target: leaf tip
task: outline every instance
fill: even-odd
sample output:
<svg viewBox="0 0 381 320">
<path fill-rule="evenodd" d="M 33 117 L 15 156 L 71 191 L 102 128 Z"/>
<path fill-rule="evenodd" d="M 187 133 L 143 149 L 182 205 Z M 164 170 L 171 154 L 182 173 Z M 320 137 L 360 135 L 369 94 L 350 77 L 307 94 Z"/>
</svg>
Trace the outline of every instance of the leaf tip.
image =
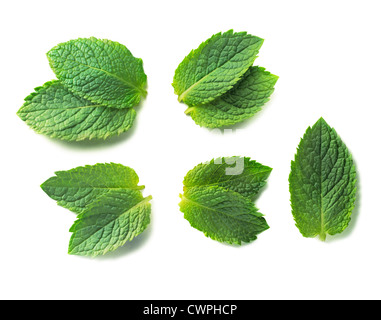
<svg viewBox="0 0 381 320">
<path fill-rule="evenodd" d="M 317 120 L 317 124 L 327 125 L 328 126 L 327 122 L 325 121 L 323 117 L 320 117 L 318 121 Z"/>
<path fill-rule="evenodd" d="M 22 112 L 22 106 L 16 113 L 17 116 L 22 120 L 24 120 L 23 117 L 21 110 Z"/>
<path fill-rule="evenodd" d="M 47 181 L 43 182 L 40 186 L 41 189 L 46 193 L 47 193 L 46 186 L 46 182 Z"/>
</svg>

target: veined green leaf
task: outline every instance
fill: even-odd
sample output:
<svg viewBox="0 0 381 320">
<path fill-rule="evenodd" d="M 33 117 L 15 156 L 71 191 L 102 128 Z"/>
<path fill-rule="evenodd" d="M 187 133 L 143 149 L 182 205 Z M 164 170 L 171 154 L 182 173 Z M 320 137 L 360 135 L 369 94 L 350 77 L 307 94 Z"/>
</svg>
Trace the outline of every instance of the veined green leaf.
<svg viewBox="0 0 381 320">
<path fill-rule="evenodd" d="M 113 41 L 107 40 L 102 40 L 93 37 L 85 39 L 83 38 L 62 43 L 50 50 L 47 54 L 51 67 L 60 81 L 74 93 L 97 104 L 117 108 L 126 108 L 136 106 L 140 101 L 141 97 L 146 95 L 145 87 L 147 78 L 144 72 L 143 67 L 142 60 L 134 57 L 128 49 L 123 45 Z"/>
<path fill-rule="evenodd" d="M 73 233 L 69 245 L 69 254 L 73 254 L 87 256 L 98 256 L 114 250 L 123 245 L 144 231 L 150 222 L 150 218 L 151 206 L 149 202 L 151 196 L 144 198 L 139 190 L 120 189 L 110 191 L 91 204 L 84 212 L 78 215 L 78 219 L 73 225 L 69 231 Z"/>
<path fill-rule="evenodd" d="M 308 128 L 300 143 L 294 160 L 291 164 L 291 171 L 289 179 L 292 211 L 296 224 L 303 236 L 308 237 L 313 237 L 317 236 L 324 241 L 327 234 L 332 235 L 342 232 L 349 224 L 356 197 L 356 173 L 352 158 L 347 148 L 335 131 L 321 118 L 312 128 Z"/>
<path fill-rule="evenodd" d="M 173 83 L 174 88 L 179 100 L 184 102 L 189 106 L 197 106 L 213 100 L 231 89 L 238 81 L 253 63 L 263 43 L 263 39 L 250 35 L 245 32 L 235 33 L 231 30 L 222 34 L 219 33 L 202 43 L 196 50 L 192 50 L 188 56 L 182 61 L 175 72 Z"/>
<path fill-rule="evenodd" d="M 120 164 L 111 163 L 107 164 L 98 164 L 90 166 L 79 167 L 66 171 L 61 171 L 55 172 L 56 176 L 50 178 L 40 186 L 48 196 L 57 201 L 58 205 L 66 208 L 76 213 L 81 213 L 87 209 L 87 207 L 102 196 L 111 191 L 120 190 L 142 190 L 145 186 L 138 186 L 139 179 L 134 170 Z"/>
<path fill-rule="evenodd" d="M 191 226 L 203 232 L 206 236 L 218 241 L 223 242 L 239 244 L 252 241 L 256 239 L 258 234 L 269 228 L 265 220 L 254 206 L 250 200 L 237 193 L 218 186 L 213 186 L 207 187 L 201 186 L 190 188 L 185 190 L 184 195 L 181 195 L 180 209 L 184 214 L 184 218 L 190 222 Z"/>
<path fill-rule="evenodd" d="M 184 189 L 201 186 L 219 186 L 239 193 L 245 197 L 252 199 L 256 196 L 261 188 L 266 184 L 266 180 L 269 176 L 272 170 L 272 168 L 263 165 L 247 157 L 223 157 L 221 158 L 213 159 L 207 163 L 201 163 L 187 173 L 184 179 Z"/>
<path fill-rule="evenodd" d="M 25 102 L 18 112 L 18 116 L 37 132 L 44 134 L 50 137 L 70 141 L 78 141 L 86 139 L 105 139 L 110 136 L 117 135 L 128 130 L 132 125 L 136 116 L 135 110 L 131 108 L 120 109 L 107 107 L 95 104 L 85 99 L 75 95 L 57 80 L 45 83 L 42 87 L 36 88 L 34 92 L 25 99 Z"/>
<path fill-rule="evenodd" d="M 180 196 L 182 200 L 179 204 L 181 210 L 184 214 L 184 218 L 188 220 L 193 227 L 201 231 L 207 236 L 217 241 L 238 244 L 255 240 L 257 235 L 268 228 L 267 223 L 252 202 L 257 193 L 265 184 L 272 169 L 262 165 L 247 157 L 224 157 L 214 159 L 207 163 L 200 164 L 188 172 L 184 179 L 184 194 Z"/>
<path fill-rule="evenodd" d="M 150 196 L 143 198 L 141 191 L 145 186 L 138 186 L 139 178 L 133 169 L 117 164 L 112 163 L 108 164 L 98 164 L 91 166 L 79 167 L 66 171 L 56 172 L 56 176 L 49 179 L 42 185 L 43 190 L 60 205 L 78 213 L 77 219 L 69 231 L 73 233 L 69 245 L 69 253 L 78 255 L 93 256 L 104 254 L 121 246 L 143 232 L 150 222 L 151 207 L 149 201 L 153 198 Z"/>
<path fill-rule="evenodd" d="M 274 90 L 274 86 L 279 77 L 274 75 L 260 67 L 250 67 L 239 82 L 230 90 L 218 98 L 205 104 L 188 108 L 185 113 L 190 115 L 197 124 L 204 127 L 215 128 L 232 125 L 242 121 L 251 117 L 256 113 L 261 110 L 261 108 L 269 99 Z"/>
</svg>

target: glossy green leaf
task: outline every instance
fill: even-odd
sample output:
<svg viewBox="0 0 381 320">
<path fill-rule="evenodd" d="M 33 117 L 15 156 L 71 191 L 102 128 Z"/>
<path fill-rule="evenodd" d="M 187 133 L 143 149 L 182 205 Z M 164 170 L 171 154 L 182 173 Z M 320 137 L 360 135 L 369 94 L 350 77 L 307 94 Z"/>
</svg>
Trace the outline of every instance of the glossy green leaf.
<svg viewBox="0 0 381 320">
<path fill-rule="evenodd" d="M 173 83 L 175 93 L 179 96 L 178 100 L 183 102 L 190 106 L 197 106 L 213 100 L 228 91 L 234 86 L 253 63 L 263 43 L 263 39 L 250 35 L 245 32 L 234 33 L 232 29 L 224 33 L 219 33 L 214 35 L 209 39 L 202 43 L 196 50 L 192 50 L 188 56 L 182 61 L 175 72 Z"/>
<path fill-rule="evenodd" d="M 222 158 L 213 159 L 209 162 L 200 164 L 188 172 L 184 179 L 184 189 L 201 186 L 219 186 L 239 193 L 245 197 L 253 199 L 265 184 L 272 170 L 272 168 L 263 165 L 247 157 L 224 157 Z"/>
<path fill-rule="evenodd" d="M 191 226 L 201 231 L 208 237 L 221 242 L 240 244 L 243 242 L 249 242 L 255 240 L 258 234 L 269 228 L 265 220 L 254 206 L 250 200 L 237 193 L 218 186 L 213 186 L 207 187 L 201 186 L 192 188 L 186 189 L 183 195 L 181 195 L 180 209 L 184 214 L 184 218 L 190 222 Z"/>
<path fill-rule="evenodd" d="M 57 201 L 58 205 L 66 208 L 76 213 L 81 213 L 86 210 L 88 206 L 105 194 L 117 190 L 142 190 L 145 186 L 138 186 L 139 179 L 136 173 L 133 169 L 119 164 L 111 163 L 107 164 L 98 164 L 90 166 L 79 167 L 65 171 L 57 171 L 55 176 L 50 178 L 40 186 L 48 196 Z"/>
<path fill-rule="evenodd" d="M 132 240 L 145 230 L 150 221 L 151 206 L 149 202 L 152 197 L 143 198 L 140 191 L 124 189 L 113 190 L 105 194 L 92 204 L 82 213 L 78 215 L 78 219 L 73 225 L 69 231 L 73 233 L 69 245 L 69 254 L 88 256 L 94 257 L 114 250 Z"/>
<path fill-rule="evenodd" d="M 17 113 L 19 117 L 38 133 L 44 134 L 50 137 L 70 141 L 78 141 L 88 139 L 105 139 L 113 135 L 118 135 L 128 130 L 132 125 L 136 116 L 135 110 L 131 108 L 120 109 L 107 107 L 95 104 L 85 99 L 75 95 L 57 80 L 45 83 L 42 87 L 36 88 L 34 92 L 26 98 L 24 104 Z"/>
<path fill-rule="evenodd" d="M 241 80 L 230 90 L 218 98 L 205 104 L 188 108 L 185 113 L 190 115 L 195 122 L 202 127 L 217 128 L 224 126 L 229 126 L 240 122 L 251 117 L 262 109 L 261 108 L 269 99 L 274 90 L 274 86 L 277 81 L 278 77 L 260 67 L 250 67 Z"/>
<path fill-rule="evenodd" d="M 60 81 L 70 90 L 81 97 L 89 100 L 96 104 L 117 108 L 126 108 L 136 106 L 140 101 L 141 97 L 146 95 L 145 89 L 147 78 L 144 72 L 142 60 L 134 57 L 128 49 L 123 45 L 114 41 L 92 38 L 82 38 L 62 43 L 50 50 L 47 54 L 51 67 Z"/>
<path fill-rule="evenodd" d="M 350 152 L 335 131 L 321 118 L 312 128 L 308 128 L 300 143 L 294 160 L 291 164 L 291 171 L 289 179 L 292 211 L 296 224 L 303 236 L 308 237 L 313 237 L 317 236 L 324 241 L 327 234 L 334 235 L 345 230 L 350 221 L 356 198 L 356 172 Z"/>
</svg>

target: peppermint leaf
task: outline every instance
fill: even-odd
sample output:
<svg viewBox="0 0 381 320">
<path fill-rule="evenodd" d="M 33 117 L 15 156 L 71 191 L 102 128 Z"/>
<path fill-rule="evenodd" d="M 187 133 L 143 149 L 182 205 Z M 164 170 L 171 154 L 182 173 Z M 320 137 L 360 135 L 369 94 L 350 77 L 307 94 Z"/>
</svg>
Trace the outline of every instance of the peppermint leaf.
<svg viewBox="0 0 381 320">
<path fill-rule="evenodd" d="M 152 198 L 151 196 L 144 198 L 140 191 L 124 189 L 113 190 L 99 198 L 96 202 L 92 203 L 84 212 L 78 215 L 78 219 L 73 225 L 69 231 L 73 233 L 69 245 L 69 254 L 73 254 L 94 257 L 114 250 L 130 241 L 145 230 L 150 221 L 151 206 L 149 202 Z"/>
<path fill-rule="evenodd" d="M 324 241 L 327 234 L 334 235 L 343 231 L 349 224 L 356 197 L 356 172 L 350 152 L 335 131 L 321 117 L 312 128 L 308 128 L 300 143 L 294 160 L 291 164 L 291 172 L 289 177 L 292 211 L 296 224 L 303 236 L 308 237 L 313 237 L 317 236 Z"/>
<path fill-rule="evenodd" d="M 260 67 L 250 67 L 241 80 L 230 90 L 218 98 L 205 104 L 188 108 L 185 113 L 190 115 L 195 122 L 202 127 L 217 128 L 224 126 L 229 126 L 240 122 L 251 117 L 256 113 L 261 110 L 261 108 L 269 99 L 274 90 L 274 86 L 277 81 L 278 77 Z"/>
<path fill-rule="evenodd" d="M 83 213 L 91 204 L 102 196 L 112 191 L 119 190 L 131 190 L 135 191 L 144 189 L 144 186 L 138 186 L 139 178 L 134 170 L 120 164 L 111 163 L 107 164 L 98 164 L 91 166 L 78 167 L 67 171 L 61 171 L 55 172 L 56 176 L 50 178 L 40 186 L 48 196 L 57 201 L 58 205 L 66 208 L 76 213 Z"/>
<path fill-rule="evenodd" d="M 207 163 L 202 163 L 198 165 L 193 169 L 188 172 L 184 179 L 184 189 L 201 186 L 219 186 L 239 193 L 245 197 L 253 199 L 258 193 L 261 188 L 266 184 L 266 180 L 269 176 L 272 170 L 272 168 L 263 165 L 247 157 L 223 157 L 221 158 L 213 159 Z"/>
<path fill-rule="evenodd" d="M 118 135 L 128 130 L 132 125 L 136 116 L 135 110 L 131 108 L 125 109 L 112 108 L 93 103 L 85 99 L 75 95 L 69 90 L 58 80 L 45 83 L 42 87 L 35 88 L 35 92 L 26 98 L 24 104 L 17 113 L 19 117 L 38 133 L 44 134 L 50 137 L 70 141 L 75 141 L 97 139 L 105 139 L 113 135 Z"/>
<path fill-rule="evenodd" d="M 233 244 L 241 244 L 241 242 L 249 242 L 255 240 L 258 234 L 269 228 L 263 216 L 254 206 L 250 200 L 237 193 L 221 187 L 213 186 L 207 187 L 202 186 L 186 189 L 183 196 L 181 195 L 180 209 L 184 214 L 184 218 L 190 222 L 191 226 L 203 232 L 206 236 L 218 241 Z"/>
<path fill-rule="evenodd" d="M 193 227 L 203 232 L 206 236 L 218 241 L 238 244 L 255 240 L 257 235 L 268 228 L 267 223 L 252 202 L 253 199 L 264 185 L 272 169 L 262 165 L 247 157 L 221 157 L 207 163 L 197 165 L 194 169 L 190 170 L 184 179 L 184 194 L 180 196 L 182 200 L 179 204 L 181 210 L 184 214 L 184 218 L 188 220 Z"/>
<path fill-rule="evenodd" d="M 143 69 L 142 60 L 134 57 L 128 49 L 123 45 L 113 41 L 107 40 L 102 40 L 93 37 L 89 38 L 82 38 L 62 43 L 50 50 L 47 54 L 49 61 L 51 67 L 60 81 L 74 93 L 97 104 L 117 108 L 126 108 L 136 106 L 140 101 L 141 97 L 146 95 L 145 89 L 147 78 Z"/>
<path fill-rule="evenodd" d="M 173 86 L 180 102 L 182 101 L 189 106 L 197 106 L 213 100 L 231 89 L 238 81 L 253 63 L 263 43 L 263 39 L 247 34 L 246 32 L 234 33 L 232 29 L 222 34 L 219 33 L 202 43 L 196 50 L 192 50 L 188 56 L 182 61 L 175 72 L 173 82 Z"/>
</svg>

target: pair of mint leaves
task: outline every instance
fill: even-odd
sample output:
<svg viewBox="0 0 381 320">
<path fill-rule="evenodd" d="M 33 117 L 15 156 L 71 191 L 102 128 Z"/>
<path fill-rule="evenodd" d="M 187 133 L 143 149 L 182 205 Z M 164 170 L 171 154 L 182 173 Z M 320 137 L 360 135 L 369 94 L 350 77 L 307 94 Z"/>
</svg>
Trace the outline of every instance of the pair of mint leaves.
<svg viewBox="0 0 381 320">
<path fill-rule="evenodd" d="M 110 136 L 119 134 L 128 130 L 132 126 L 136 116 L 136 112 L 134 108 L 147 93 L 145 89 L 148 76 L 144 73 L 142 60 L 134 57 L 125 46 L 113 41 L 91 38 L 85 39 L 81 38 L 62 43 L 51 49 L 47 54 L 50 65 L 58 79 L 46 83 L 42 86 L 36 88 L 34 92 L 25 98 L 25 102 L 18 112 L 18 116 L 37 132 L 51 137 L 69 141 L 79 141 L 87 139 L 105 139 Z"/>
<path fill-rule="evenodd" d="M 231 29 L 223 34 L 218 33 L 201 44 L 196 50 L 192 50 L 180 64 L 175 72 L 173 86 L 180 102 L 184 102 L 188 107 L 185 113 L 191 116 L 195 123 L 203 127 L 216 128 L 233 125 L 253 116 L 268 100 L 274 90 L 274 86 L 279 78 L 259 66 L 252 66 L 263 43 L 263 39 L 243 32 L 235 33 Z"/>
<path fill-rule="evenodd" d="M 53 177 L 44 182 L 41 186 L 44 191 L 61 206 L 68 209 L 77 214 L 77 219 L 69 230 L 72 234 L 69 245 L 69 253 L 78 255 L 91 256 L 98 256 L 114 250 L 131 240 L 144 231 L 150 222 L 151 206 L 150 201 L 152 197 L 143 197 L 142 192 L 145 186 L 139 186 L 139 177 L 133 169 L 119 164 L 111 163 L 109 164 L 98 164 L 91 166 L 79 167 L 66 171 L 60 171 Z"/>
<path fill-rule="evenodd" d="M 82 38 L 59 44 L 47 53 L 50 65 L 58 79 L 46 83 L 28 96 L 17 114 L 35 131 L 51 137 L 69 141 L 78 141 L 88 139 L 103 139 L 126 132 L 132 126 L 136 116 L 135 107 L 146 94 L 147 75 L 144 73 L 142 60 L 134 57 L 125 46 L 117 42 L 92 38 L 85 39 Z M 250 35 L 245 32 L 235 33 L 231 30 L 227 32 L 214 35 L 189 54 L 180 64 L 175 72 L 173 86 L 181 101 L 185 102 L 189 107 L 186 111 L 198 125 L 211 128 L 227 126 L 240 122 L 254 115 L 268 101 L 278 77 L 259 67 L 252 66 L 263 43 L 263 39 Z"/>
<path fill-rule="evenodd" d="M 203 232 L 206 236 L 218 241 L 239 245 L 243 242 L 250 242 L 256 239 L 258 234 L 269 228 L 264 217 L 254 205 L 253 201 L 265 184 L 271 172 L 272 168 L 263 165 L 247 157 L 224 157 L 215 159 L 207 163 L 200 164 L 187 173 L 183 182 L 184 186 L 179 205 L 181 210 L 184 214 L 184 218 L 188 220 L 191 226 Z"/>
<path fill-rule="evenodd" d="M 49 179 L 42 185 L 43 190 L 60 205 L 78 214 L 78 219 L 71 228 L 72 235 L 69 245 L 69 253 L 78 255 L 95 256 L 115 250 L 144 231 L 150 221 L 150 196 L 143 198 L 141 191 L 145 187 L 138 185 L 139 179 L 134 170 L 119 164 L 112 163 L 81 167 L 66 171 L 56 172 L 56 176 Z M 314 126 L 308 128 L 301 141 L 294 159 L 291 163 L 291 170 L 289 178 L 292 212 L 296 225 L 304 237 L 318 237 L 324 241 L 327 234 L 334 235 L 345 230 L 350 221 L 356 198 L 356 172 L 352 157 L 348 149 L 334 130 L 321 117 Z M 184 186 L 179 205 L 181 210 L 191 226 L 203 232 L 206 236 L 218 241 L 237 245 L 255 240 L 258 234 L 270 228 L 265 219 L 258 211 L 253 202 L 266 183 L 272 169 L 246 157 L 223 157 L 199 164 L 187 173 L 183 182 Z"/>
</svg>

